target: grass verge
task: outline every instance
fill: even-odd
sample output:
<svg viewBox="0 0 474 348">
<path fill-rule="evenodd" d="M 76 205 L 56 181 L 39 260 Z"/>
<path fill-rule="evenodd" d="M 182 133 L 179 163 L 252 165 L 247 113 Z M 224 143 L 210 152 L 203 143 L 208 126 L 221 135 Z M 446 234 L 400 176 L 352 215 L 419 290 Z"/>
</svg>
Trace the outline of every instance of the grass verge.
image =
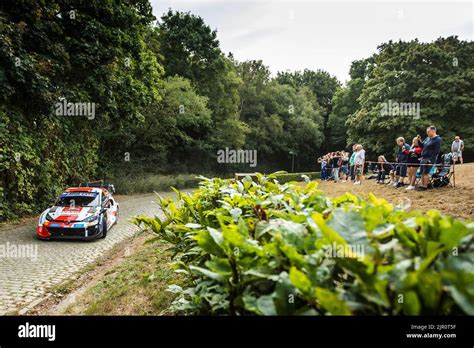
<svg viewBox="0 0 474 348">
<path fill-rule="evenodd" d="M 160 315 L 168 308 L 175 295 L 166 291 L 168 284 L 180 282 L 179 276 L 173 270 L 169 264 L 171 255 L 165 251 L 166 247 L 155 243 L 148 243 L 143 245 L 125 260 L 108 271 L 99 281 L 92 285 L 81 295 L 76 298 L 75 302 L 69 305 L 62 314 L 75 315 L 79 314 L 90 315 Z"/>
</svg>

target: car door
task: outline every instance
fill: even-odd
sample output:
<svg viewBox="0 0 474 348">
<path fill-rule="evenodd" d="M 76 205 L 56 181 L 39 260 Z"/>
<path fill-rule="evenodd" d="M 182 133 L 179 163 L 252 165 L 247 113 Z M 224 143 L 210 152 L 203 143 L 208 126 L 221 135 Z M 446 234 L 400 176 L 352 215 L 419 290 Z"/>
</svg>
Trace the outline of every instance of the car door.
<svg viewBox="0 0 474 348">
<path fill-rule="evenodd" d="M 114 199 L 110 197 L 108 200 L 106 207 L 107 211 L 108 225 L 110 226 L 114 224 L 117 220 L 117 204 Z"/>
</svg>

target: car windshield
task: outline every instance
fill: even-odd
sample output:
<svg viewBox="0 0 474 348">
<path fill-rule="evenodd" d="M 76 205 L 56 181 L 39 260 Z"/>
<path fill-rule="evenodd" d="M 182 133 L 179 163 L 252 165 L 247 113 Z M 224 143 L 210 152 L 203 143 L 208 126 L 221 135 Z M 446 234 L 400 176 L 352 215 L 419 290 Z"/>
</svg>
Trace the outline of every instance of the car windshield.
<svg viewBox="0 0 474 348">
<path fill-rule="evenodd" d="M 94 192 L 93 193 L 85 192 L 72 192 L 68 193 L 62 193 L 55 205 L 58 206 L 74 206 L 91 207 L 95 207 L 99 205 L 99 194 Z"/>
</svg>

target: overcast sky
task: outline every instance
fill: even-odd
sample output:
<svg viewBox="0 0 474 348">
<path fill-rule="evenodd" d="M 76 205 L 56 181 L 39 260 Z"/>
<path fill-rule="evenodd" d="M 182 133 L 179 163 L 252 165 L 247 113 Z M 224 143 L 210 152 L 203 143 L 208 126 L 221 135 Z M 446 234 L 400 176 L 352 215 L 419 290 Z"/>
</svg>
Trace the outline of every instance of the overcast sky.
<svg viewBox="0 0 474 348">
<path fill-rule="evenodd" d="M 170 8 L 175 10 L 186 11 L 201 16 L 212 29 L 216 29 L 221 48 L 225 53 L 232 52 L 237 60 L 260 59 L 274 72 L 287 70 L 324 69 L 334 75 L 342 82 L 347 81 L 350 63 L 354 60 L 368 57 L 375 52 L 378 45 L 391 40 L 410 40 L 416 38 L 422 41 L 432 41 L 441 36 L 457 35 L 462 39 L 473 41 L 474 25 L 474 7 L 472 1 L 415 1 L 390 2 L 386 1 L 331 1 L 305 0 L 300 1 L 260 0 L 151 0 L 155 16 L 158 18 Z"/>
</svg>

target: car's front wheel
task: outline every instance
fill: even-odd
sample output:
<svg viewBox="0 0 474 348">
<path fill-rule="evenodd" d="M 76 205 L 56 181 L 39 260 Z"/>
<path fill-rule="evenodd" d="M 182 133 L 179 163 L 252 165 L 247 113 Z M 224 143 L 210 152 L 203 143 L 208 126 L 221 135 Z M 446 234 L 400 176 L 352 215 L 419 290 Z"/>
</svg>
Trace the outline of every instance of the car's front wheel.
<svg viewBox="0 0 474 348">
<path fill-rule="evenodd" d="M 101 237 L 99 238 L 105 238 L 107 234 L 107 217 L 104 213 L 102 220 L 101 233 Z"/>
</svg>

